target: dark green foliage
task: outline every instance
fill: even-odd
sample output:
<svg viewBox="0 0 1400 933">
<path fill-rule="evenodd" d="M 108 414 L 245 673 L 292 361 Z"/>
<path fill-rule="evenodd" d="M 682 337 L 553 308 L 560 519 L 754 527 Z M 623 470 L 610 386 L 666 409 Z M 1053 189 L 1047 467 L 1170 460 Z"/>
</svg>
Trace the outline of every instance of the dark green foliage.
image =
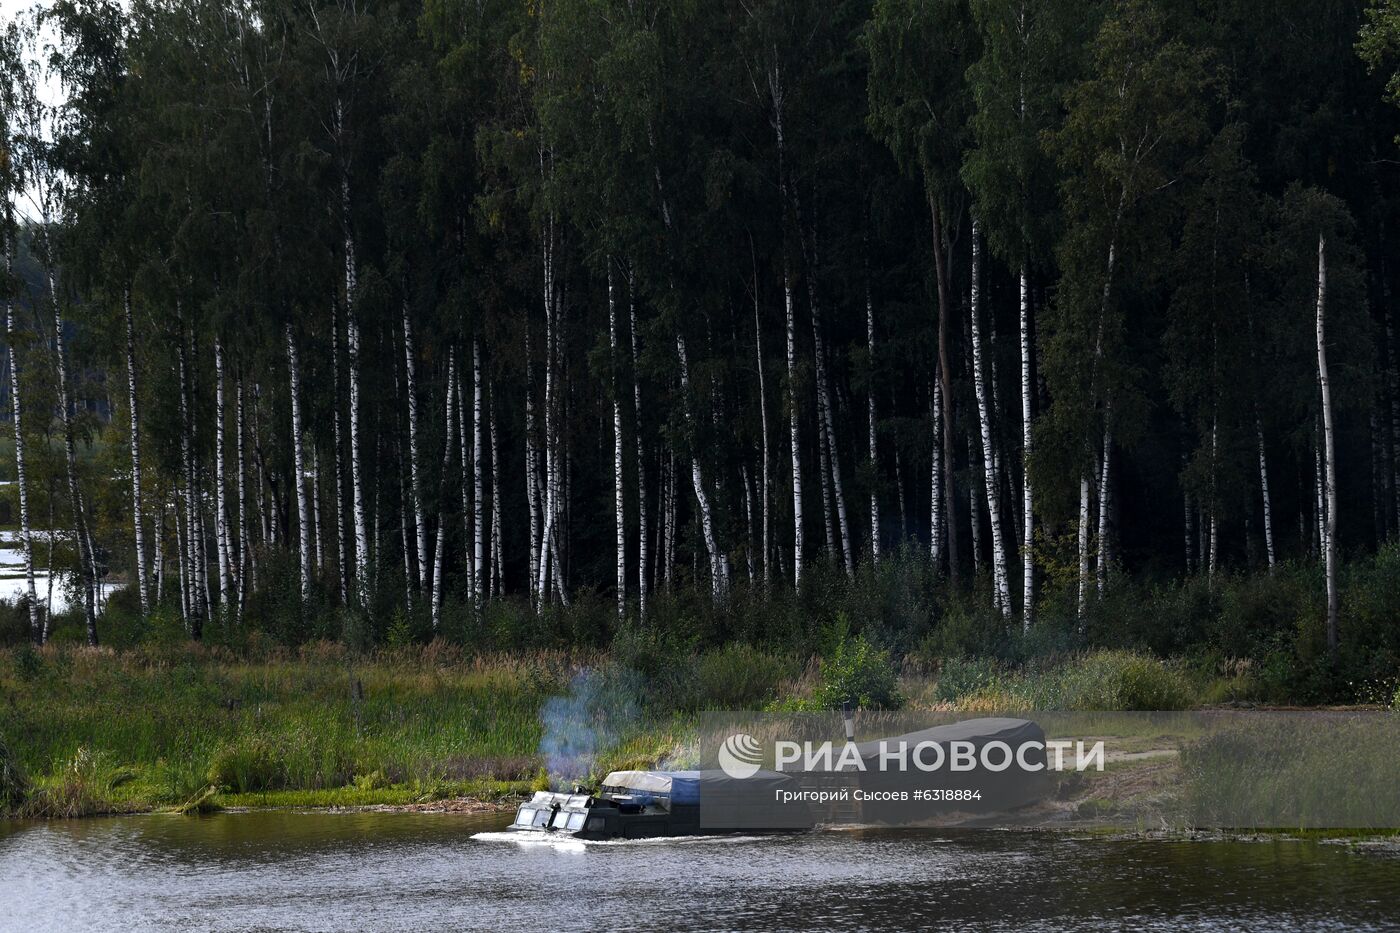
<svg viewBox="0 0 1400 933">
<path fill-rule="evenodd" d="M 951 702 L 967 695 L 981 692 L 995 685 L 1001 676 L 1002 668 L 995 660 L 988 658 L 973 658 L 951 657 L 944 659 L 938 670 L 935 694 L 940 701 Z"/>
<path fill-rule="evenodd" d="M 818 685 L 811 699 L 811 707 L 817 709 L 840 709 L 843 703 L 849 703 L 856 709 L 899 709 L 906 701 L 899 689 L 895 669 L 888 652 L 877 648 L 860 635 L 842 637 L 828 655 L 821 659 Z"/>
</svg>

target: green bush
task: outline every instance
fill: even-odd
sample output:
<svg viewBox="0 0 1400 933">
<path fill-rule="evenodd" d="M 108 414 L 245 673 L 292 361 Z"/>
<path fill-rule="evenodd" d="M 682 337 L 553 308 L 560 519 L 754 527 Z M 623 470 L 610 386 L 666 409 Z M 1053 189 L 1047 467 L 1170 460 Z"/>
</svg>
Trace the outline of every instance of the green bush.
<svg viewBox="0 0 1400 933">
<path fill-rule="evenodd" d="M 1086 711 L 1157 711 L 1185 709 L 1193 705 L 1191 685 L 1182 672 L 1148 656 L 1126 651 L 1099 651 L 1068 664 L 1060 670 L 1053 705 L 1046 708 Z"/>
<path fill-rule="evenodd" d="M 950 658 L 944 661 L 938 675 L 934 696 L 941 701 L 952 702 L 964 696 L 981 692 L 997 684 L 1001 676 L 1001 667 L 991 658 Z"/>
<path fill-rule="evenodd" d="M 36 679 L 43 670 L 44 666 L 43 656 L 32 644 L 25 642 L 13 654 L 16 672 L 22 681 L 30 682 Z"/>
<path fill-rule="evenodd" d="M 694 696 L 690 706 L 697 709 L 744 709 L 757 708 L 774 698 L 781 683 L 798 675 L 798 665 L 792 657 L 766 653 L 746 644 L 735 643 L 724 647 L 704 652 L 695 660 Z"/>
<path fill-rule="evenodd" d="M 841 641 L 830 656 L 822 659 L 820 666 L 820 682 L 812 698 L 812 706 L 818 709 L 838 709 L 845 701 L 864 709 L 899 709 L 905 701 L 898 687 L 896 673 L 888 652 L 876 649 L 861 634 Z"/>
<path fill-rule="evenodd" d="M 0 646 L 19 645 L 30 643 L 33 638 L 30 626 L 27 603 L 25 599 L 0 600 Z"/>
</svg>

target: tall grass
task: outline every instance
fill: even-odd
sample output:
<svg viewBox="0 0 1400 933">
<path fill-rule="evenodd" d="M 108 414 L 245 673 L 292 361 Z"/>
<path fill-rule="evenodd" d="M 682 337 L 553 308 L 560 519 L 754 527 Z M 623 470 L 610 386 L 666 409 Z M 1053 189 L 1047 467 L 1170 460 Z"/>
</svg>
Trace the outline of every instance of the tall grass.
<svg viewBox="0 0 1400 933">
<path fill-rule="evenodd" d="M 967 711 L 1041 710 L 1094 711 L 1164 711 L 1185 709 L 1198 704 L 1200 690 L 1178 663 L 1163 662 L 1144 654 L 1119 650 L 1109 650 L 1069 656 L 1051 663 L 1010 668 L 991 660 L 958 658 L 944 661 L 933 691 L 937 700 Z"/>
<path fill-rule="evenodd" d="M 567 694 L 581 671 L 620 669 L 618 660 L 595 653 L 554 651 L 472 654 L 442 641 L 358 655 L 340 644 L 318 641 L 295 650 L 274 648 L 253 655 L 198 645 L 150 645 L 126 651 L 56 645 L 0 651 L 0 701 L 10 753 L 0 755 L 0 773 L 34 776 L 27 813 L 69 815 L 162 804 L 181 806 L 212 786 L 240 798 L 325 790 L 328 799 L 395 800 L 527 790 L 541 774 L 541 709 L 549 697 Z M 653 762 L 670 750 L 666 736 L 675 716 L 704 708 L 749 708 L 776 696 L 803 670 L 797 658 L 735 644 L 673 659 L 656 677 L 629 676 L 635 715 L 621 736 L 632 759 L 648 754 Z M 20 811 L 21 790 L 12 790 L 0 810 Z M 20 777 L 5 786 L 27 788 Z"/>
<path fill-rule="evenodd" d="M 538 711 L 543 698 L 562 689 L 570 658 L 543 652 L 527 657 L 464 657 L 460 651 L 438 646 L 357 659 L 339 646 L 318 644 L 255 661 L 196 646 L 123 652 L 54 647 L 35 652 L 0 652 L 0 693 L 8 704 L 5 723 L 13 764 L 34 776 L 39 789 L 93 790 L 115 805 L 134 798 L 178 804 L 209 783 L 238 792 L 341 787 L 376 771 L 390 783 L 417 782 L 430 787 L 460 775 L 527 780 L 540 735 Z M 94 779 L 94 760 L 129 768 L 132 776 L 118 786 Z M 100 806 L 89 799 L 82 809 Z"/>
</svg>

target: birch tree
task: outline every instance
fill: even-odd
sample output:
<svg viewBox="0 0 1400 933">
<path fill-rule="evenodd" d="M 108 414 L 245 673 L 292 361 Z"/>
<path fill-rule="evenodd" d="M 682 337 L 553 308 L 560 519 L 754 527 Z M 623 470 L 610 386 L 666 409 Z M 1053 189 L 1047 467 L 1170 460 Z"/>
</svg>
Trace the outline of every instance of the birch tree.
<svg viewBox="0 0 1400 933">
<path fill-rule="evenodd" d="M 1101 590 L 1111 564 L 1111 494 L 1118 424 L 1134 422 L 1123 413 L 1141 410 L 1141 388 L 1132 382 L 1124 360 L 1125 312 L 1120 298 L 1124 244 L 1132 242 L 1134 257 L 1144 256 L 1144 274 L 1162 251 L 1148 245 L 1160 232 L 1150 211 L 1181 175 L 1189 153 L 1205 131 L 1202 97 L 1209 81 L 1204 53 L 1173 36 L 1164 12 L 1152 0 L 1131 0 L 1115 7 L 1088 46 L 1088 71 L 1067 91 L 1065 123 L 1049 137 L 1063 179 L 1065 229 L 1057 250 L 1061 274 L 1058 297 L 1045 322 L 1044 370 L 1053 402 L 1037 445 L 1041 468 L 1031 471 L 1039 486 L 1059 483 L 1062 498 L 1065 478 L 1079 475 L 1080 524 L 1091 523 L 1091 477 L 1097 475 L 1098 534 L 1097 589 Z M 1079 536 L 1081 577 L 1087 574 L 1092 538 L 1083 527 Z"/>
<path fill-rule="evenodd" d="M 971 102 L 966 78 L 967 68 L 976 56 L 979 40 L 961 3 L 921 3 L 916 0 L 877 0 L 863 40 L 870 58 L 868 121 L 873 134 L 888 146 L 904 172 L 921 180 L 928 205 L 937 305 L 937 372 L 941 407 L 941 486 L 949 575 L 955 582 L 958 577 L 958 537 L 954 495 L 954 442 L 955 422 L 949 324 L 955 313 L 950 291 L 948 215 L 959 190 L 958 177 Z"/>
<path fill-rule="evenodd" d="M 26 441 L 23 428 L 23 410 L 20 386 L 21 372 L 19 353 L 16 345 L 17 331 L 14 321 L 15 313 L 14 300 L 9 290 L 14 287 L 14 239 L 18 232 L 7 209 L 5 220 L 6 271 L 9 278 L 5 300 L 5 327 L 9 371 L 11 411 L 15 449 L 15 469 L 20 525 L 20 541 L 24 564 L 27 607 L 30 624 L 31 638 L 36 642 L 43 643 L 34 569 L 33 542 L 30 521 L 28 487 L 25 465 L 25 451 Z"/>
<path fill-rule="evenodd" d="M 1337 574 L 1338 570 L 1336 464 L 1333 406 L 1327 356 L 1326 318 L 1327 267 L 1325 234 L 1319 234 L 1317 253 L 1316 335 L 1318 380 L 1323 423 L 1325 472 L 1323 481 L 1325 526 L 1324 542 L 1325 552 L 1324 556 L 1327 596 L 1327 646 L 1334 655 L 1339 641 L 1339 618 L 1340 602 Z"/>
<path fill-rule="evenodd" d="M 1031 275 L 1048 269 L 1055 233 L 1057 169 L 1042 144 L 1043 136 L 1058 126 L 1064 89 L 1073 72 L 1088 17 L 1059 4 L 1041 4 L 1018 0 L 975 0 L 970 7 L 981 38 L 982 54 L 967 72 L 975 107 L 970 121 L 973 137 L 961 172 L 977 203 L 992 255 L 1004 262 L 1017 275 L 1019 292 L 1022 537 L 1022 625 L 1027 631 L 1033 623 L 1036 587 L 1034 486 L 1031 475 L 1036 363 L 1032 314 Z"/>
<path fill-rule="evenodd" d="M 310 600 L 312 583 L 311 559 L 312 551 L 310 513 L 306 490 L 302 416 L 301 412 L 300 365 L 292 324 L 288 322 L 285 326 L 285 337 L 289 376 L 292 450 L 299 536 L 298 562 L 300 573 L 300 591 L 303 602 Z"/>
<path fill-rule="evenodd" d="M 994 601 L 1004 617 L 1009 618 L 1012 614 L 1007 563 L 1007 552 L 1003 538 L 1000 489 L 994 468 L 992 413 L 990 409 L 990 394 L 984 369 L 980 318 L 982 313 L 982 250 L 979 224 L 975 214 L 972 220 L 971 243 L 972 254 L 970 311 L 972 352 L 974 371 L 974 385 L 977 402 L 982 452 L 983 475 L 992 537 Z"/>
</svg>

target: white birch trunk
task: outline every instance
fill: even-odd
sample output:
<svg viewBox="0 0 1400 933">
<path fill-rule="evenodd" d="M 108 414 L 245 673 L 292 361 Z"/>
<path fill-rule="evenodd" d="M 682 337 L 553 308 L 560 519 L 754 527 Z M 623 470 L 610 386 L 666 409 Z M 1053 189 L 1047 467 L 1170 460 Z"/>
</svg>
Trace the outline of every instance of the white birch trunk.
<svg viewBox="0 0 1400 933">
<path fill-rule="evenodd" d="M 231 573 L 230 532 L 227 506 L 225 464 L 225 423 L 226 419 L 223 346 L 217 335 L 214 342 L 215 360 L 215 448 L 215 507 L 216 541 L 221 605 L 226 626 L 229 621 L 228 614 L 237 603 L 235 585 Z"/>
<path fill-rule="evenodd" d="M 1103 389 L 1103 421 L 1102 462 L 1098 469 L 1099 479 L 1099 521 L 1097 538 L 1098 552 L 1096 566 L 1097 592 L 1102 595 L 1106 587 L 1109 561 L 1109 500 L 1111 484 L 1112 433 L 1111 428 L 1111 391 L 1107 388 Z M 1117 256 L 1116 252 L 1117 232 L 1126 206 L 1127 190 L 1125 186 L 1121 191 L 1107 255 L 1106 270 L 1102 293 L 1094 366 L 1097 374 L 1101 367 L 1103 352 L 1103 335 L 1110 304 Z"/>
<path fill-rule="evenodd" d="M 639 545 L 638 578 L 639 618 L 646 619 L 649 578 L 648 504 L 646 476 L 645 448 L 642 431 L 643 413 L 640 375 L 638 371 L 638 331 L 635 295 L 635 280 L 630 263 L 628 271 L 629 328 L 635 426 L 635 441 L 637 472 Z"/>
<path fill-rule="evenodd" d="M 1265 445 L 1261 419 L 1256 410 L 1255 421 L 1263 513 L 1263 523 L 1268 565 L 1271 571 L 1276 565 L 1276 555 L 1273 528 L 1272 507 Z"/>
<path fill-rule="evenodd" d="M 310 502 L 312 507 L 312 521 L 314 532 L 314 567 L 318 573 L 324 573 L 325 559 L 324 527 L 322 512 L 322 493 L 319 451 L 313 439 L 309 449 L 311 482 Z"/>
<path fill-rule="evenodd" d="M 793 584 L 795 589 L 800 587 L 804 566 L 804 531 L 798 411 L 796 369 L 795 314 L 789 260 L 785 252 L 783 259 L 783 282 L 785 309 L 788 397 L 788 408 L 792 470 L 794 539 L 793 556 Z M 784 88 L 775 50 L 768 73 L 768 80 L 774 115 L 773 123 L 777 146 L 778 176 L 781 209 L 785 210 L 788 202 L 787 181 L 785 167 Z"/>
<path fill-rule="evenodd" d="M 354 310 L 350 307 L 347 314 L 347 357 L 349 369 L 349 396 L 350 450 L 355 536 L 353 598 L 358 602 L 363 602 L 369 583 L 369 566 L 370 562 L 368 520 L 365 498 L 365 479 L 360 448 L 359 362 L 360 336 Z"/>
<path fill-rule="evenodd" d="M 794 588 L 800 587 L 804 564 L 804 530 L 802 492 L 803 487 L 798 416 L 795 333 L 795 316 L 790 274 L 785 262 L 784 279 L 788 397 L 788 409 L 792 474 L 794 540 L 793 557 L 793 578 Z"/>
<path fill-rule="evenodd" d="M 467 571 L 467 595 L 470 600 L 475 600 L 477 571 L 476 554 L 473 548 L 473 536 L 474 528 L 472 500 L 473 487 L 469 473 L 472 463 L 470 433 L 467 423 L 468 403 L 466 386 L 466 361 L 464 356 L 464 366 L 458 377 L 456 391 L 458 396 L 459 428 L 457 439 L 460 446 L 462 469 L 461 495 L 463 532 L 463 545 Z"/>
<path fill-rule="evenodd" d="M 299 358 L 290 322 L 284 327 L 289 367 L 294 477 L 299 527 L 299 552 L 300 592 L 303 603 L 311 599 L 311 531 L 309 510 L 305 487 L 305 473 L 303 431 L 300 398 L 300 373 Z"/>
<path fill-rule="evenodd" d="M 474 553 L 472 576 L 475 607 L 479 612 L 485 601 L 486 579 L 485 552 L 483 450 L 483 396 L 480 336 L 473 338 L 473 440 L 472 447 L 473 469 L 473 519 Z"/>
<path fill-rule="evenodd" d="M 618 354 L 617 320 L 613 260 L 609 256 L 606 260 L 607 268 L 607 282 L 613 423 L 614 433 L 614 473 L 616 550 L 616 572 L 617 608 L 619 619 L 626 615 L 626 538 L 625 513 L 624 462 L 621 407 L 620 362 Z"/>
<path fill-rule="evenodd" d="M 154 584 L 154 599 L 157 606 L 163 603 L 165 575 L 165 503 L 162 501 L 157 521 L 154 528 L 154 547 L 153 562 Z"/>
<path fill-rule="evenodd" d="M 258 525 L 264 544 L 275 545 L 274 528 L 271 512 L 267 505 L 267 490 L 270 484 L 260 440 L 261 390 L 259 382 L 255 381 L 253 385 L 253 415 L 250 426 L 256 470 L 255 499 L 258 516 Z"/>
<path fill-rule="evenodd" d="M 1111 425 L 1111 401 L 1106 396 L 1104 404 L 1104 427 L 1098 501 L 1099 510 L 1097 536 L 1096 586 L 1099 596 L 1103 595 L 1107 585 L 1111 559 L 1111 475 L 1113 440 Z"/>
<path fill-rule="evenodd" d="M 414 612 L 416 591 L 415 582 L 414 542 L 415 534 L 409 526 L 408 514 L 411 509 L 409 484 L 405 478 L 405 471 L 401 468 L 398 475 L 400 491 L 401 517 L 400 525 L 401 541 L 404 565 L 405 601 L 405 610 L 410 616 Z"/>
<path fill-rule="evenodd" d="M 931 391 L 931 406 L 932 430 L 930 468 L 930 557 L 936 571 L 942 565 L 944 536 L 945 515 L 947 500 L 944 484 L 947 475 L 943 468 L 943 458 L 944 448 L 941 441 L 943 428 L 943 406 L 941 381 L 935 373 Z M 903 522 L 905 503 L 901 500 L 901 514 Z M 899 466 L 899 454 L 897 449 L 897 471 Z M 900 489 L 903 500 L 903 485 Z"/>
<path fill-rule="evenodd" d="M 433 629 L 437 630 L 445 586 L 443 580 L 445 548 L 448 527 L 446 505 L 448 501 L 448 487 L 454 450 L 454 436 L 457 431 L 455 358 L 450 354 L 445 394 L 446 398 L 445 439 L 441 472 L 440 505 L 432 569 L 427 580 L 427 589 L 430 594 L 430 616 Z"/>
<path fill-rule="evenodd" d="M 841 553 L 848 576 L 854 574 L 854 560 L 842 479 L 831 394 L 826 363 L 825 342 L 821 332 L 821 316 L 815 293 L 815 288 L 809 276 L 809 298 L 811 302 L 818 395 L 818 415 L 822 420 L 821 438 L 824 470 L 829 469 L 831 488 L 840 538 Z"/>
<path fill-rule="evenodd" d="M 344 503 L 344 477 L 343 450 L 341 428 L 339 346 L 339 303 L 333 296 L 332 302 L 331 360 L 332 370 L 332 441 L 334 449 L 335 493 L 333 498 L 336 520 L 337 590 L 341 603 L 348 603 L 350 597 L 348 585 L 351 564 L 347 550 L 348 539 Z"/>
<path fill-rule="evenodd" d="M 1011 608 L 1006 550 L 1002 529 L 1000 485 L 994 469 L 995 462 L 986 370 L 984 365 L 980 318 L 981 314 L 981 261 L 982 253 L 979 220 L 974 216 L 972 223 L 971 328 L 975 391 L 977 399 L 983 463 L 983 470 L 992 542 L 993 562 L 993 580 L 996 591 L 996 601 L 1004 617 L 1010 618 Z"/>
<path fill-rule="evenodd" d="M 838 550 L 835 523 L 833 519 L 833 505 L 831 492 L 829 446 L 825 419 L 822 414 L 819 398 L 817 416 L 817 435 L 819 479 L 821 484 L 822 512 L 824 527 L 827 559 L 834 560 Z"/>
<path fill-rule="evenodd" d="M 1213 421 L 1211 435 L 1211 502 L 1209 522 L 1209 550 L 1207 568 L 1207 579 L 1214 579 L 1218 564 L 1218 533 L 1219 529 L 1218 516 L 1218 496 L 1216 480 L 1216 476 L 1218 449 L 1218 417 Z"/>
<path fill-rule="evenodd" d="M 249 506 L 246 477 L 247 473 L 244 438 L 245 433 L 244 390 L 242 374 L 235 378 L 235 410 L 236 432 L 237 485 L 239 520 L 239 571 L 242 582 L 239 593 L 240 599 L 239 611 L 240 617 L 245 606 L 248 592 L 257 586 L 256 566 L 253 554 L 248 510 Z"/>
<path fill-rule="evenodd" d="M 529 537 L 528 560 L 529 584 L 532 601 L 538 604 L 540 593 L 536 582 L 539 576 L 539 561 L 541 534 L 541 508 L 538 472 L 538 453 L 536 439 L 536 420 L 534 411 L 532 378 L 533 360 L 528 320 L 525 324 L 525 349 L 526 355 L 524 405 L 525 472 L 527 501 L 529 516 Z"/>
<path fill-rule="evenodd" d="M 491 496 L 491 545 L 490 562 L 491 584 L 490 596 L 495 599 L 503 595 L 503 555 L 502 542 L 500 466 L 496 417 L 494 402 L 495 393 L 493 384 L 488 399 L 489 431 L 491 474 L 490 492 Z"/>
<path fill-rule="evenodd" d="M 130 422 L 130 440 L 132 467 L 132 499 L 137 585 L 140 609 L 143 618 L 149 615 L 149 593 L 146 564 L 146 544 L 144 536 L 140 450 L 137 380 L 135 365 L 134 330 L 129 288 L 123 291 L 123 301 L 126 337 L 126 359 L 128 374 L 128 403 Z M 17 472 L 23 472 L 18 465 L 22 458 L 19 430 L 18 379 L 19 374 L 12 350 L 11 355 L 11 376 L 14 387 L 14 417 L 16 425 L 16 450 Z M 20 480 L 21 512 L 24 535 L 28 535 L 27 507 L 21 478 Z M 32 607 L 32 565 L 29 569 Z"/>
<path fill-rule="evenodd" d="M 96 646 L 98 642 L 94 597 L 95 571 L 82 498 L 78 483 L 76 448 L 72 423 L 63 331 L 64 323 L 53 272 L 51 265 L 48 270 L 48 281 L 53 308 L 55 352 L 60 410 L 63 430 L 69 494 L 73 511 L 74 531 L 80 563 L 80 574 L 87 639 L 89 646 Z"/>
<path fill-rule="evenodd" d="M 1035 589 L 1034 533 L 1033 489 L 1030 472 L 1033 433 L 1032 408 L 1034 389 L 1032 381 L 1031 308 L 1028 274 L 1023 264 L 1020 271 L 1020 320 L 1021 388 L 1023 463 L 1023 546 L 1022 550 L 1023 568 L 1023 631 L 1029 631 L 1034 621 Z"/>
<path fill-rule="evenodd" d="M 416 366 L 416 351 L 412 333 L 408 302 L 404 301 L 403 309 L 403 326 L 405 343 L 406 383 L 408 415 L 410 491 L 409 509 L 412 526 L 415 558 L 410 579 L 413 587 L 422 592 L 423 588 L 423 575 L 427 571 L 428 557 L 428 532 L 423 506 L 421 466 L 418 432 L 418 416 Z"/>
<path fill-rule="evenodd" d="M 663 578 L 668 591 L 671 586 L 675 560 L 676 528 L 676 490 L 674 450 L 668 446 L 665 467 L 664 503 L 662 511 L 664 545 L 663 550 Z"/>
<path fill-rule="evenodd" d="M 691 407 L 688 359 L 684 337 L 677 331 L 676 342 L 684 417 L 692 445 L 691 456 L 692 484 L 700 512 L 701 528 L 710 567 L 712 595 L 715 601 L 722 601 L 727 594 L 729 585 L 727 559 L 721 552 L 718 544 L 711 500 L 704 480 L 698 451 L 694 450 L 695 436 Z"/>
<path fill-rule="evenodd" d="M 757 578 L 757 566 L 753 496 L 753 490 L 747 464 L 740 464 L 740 471 L 744 497 L 746 537 L 746 549 L 747 579 L 751 586 Z"/>
<path fill-rule="evenodd" d="M 1325 326 L 1325 310 L 1327 275 L 1325 237 L 1320 235 L 1318 242 L 1318 260 L 1316 314 L 1316 337 L 1324 437 L 1325 493 L 1325 563 L 1328 610 L 1327 637 L 1329 650 L 1335 653 L 1339 639 L 1339 614 L 1336 471 L 1333 412 L 1326 347 Z"/>
<path fill-rule="evenodd" d="M 183 535 L 181 529 L 181 514 L 179 505 L 180 491 L 177 487 L 177 499 L 174 516 L 176 543 L 177 572 L 179 580 L 179 588 L 181 617 L 188 629 L 193 614 L 190 587 L 188 557 L 186 547 L 188 535 L 187 530 Z M 186 520 L 186 530 L 189 525 Z"/>
<path fill-rule="evenodd" d="M 351 226 L 350 211 L 351 202 L 348 178 L 342 175 L 341 193 L 344 229 L 344 277 L 346 297 L 347 354 L 349 385 L 350 452 L 355 534 L 354 575 L 351 596 L 358 604 L 363 602 L 369 586 L 370 560 L 368 518 L 366 509 L 365 478 L 361 455 L 360 404 L 360 333 L 355 306 L 357 283 L 356 248 Z"/>
<path fill-rule="evenodd" d="M 543 512 L 538 563 L 537 598 L 541 603 L 549 596 L 551 564 L 556 582 L 561 569 L 554 559 L 557 550 L 553 540 L 557 522 L 558 464 L 556 448 L 554 407 L 556 403 L 554 374 L 555 362 L 555 298 L 553 272 L 554 220 L 551 213 L 545 233 L 543 247 L 543 268 L 545 323 L 545 374 L 543 408 L 545 476 L 543 486 Z"/>
<path fill-rule="evenodd" d="M 1321 432 L 1316 414 L 1314 414 L 1313 444 L 1314 476 L 1314 498 L 1315 520 L 1312 531 L 1312 537 L 1316 548 L 1315 553 L 1320 557 L 1326 552 L 1326 510 L 1321 447 L 1322 443 Z"/>
<path fill-rule="evenodd" d="M 1082 632 L 1087 605 L 1090 570 L 1089 566 L 1090 522 L 1090 481 L 1087 471 L 1081 474 L 1078 530 L 1078 585 L 1077 610 L 1080 627 Z"/>
<path fill-rule="evenodd" d="M 181 452 L 184 477 L 185 527 L 182 575 L 185 592 L 186 621 L 191 634 L 198 639 L 202 627 L 200 613 L 199 562 L 196 542 L 198 534 L 195 485 L 195 469 L 191 447 L 192 424 L 189 368 L 184 333 L 184 324 L 182 319 L 180 325 L 181 332 L 178 359 L 180 390 Z"/>
<path fill-rule="evenodd" d="M 877 416 L 874 372 L 876 347 L 872 296 L 867 273 L 866 296 L 867 347 L 870 371 L 867 395 L 868 450 L 870 478 L 869 511 L 871 534 L 870 543 L 872 564 L 878 564 L 881 556 L 880 549 L 881 537 L 878 490 L 878 473 Z M 765 430 L 765 471 L 766 467 L 766 434 Z"/>
<path fill-rule="evenodd" d="M 902 549 L 907 539 L 909 526 L 907 508 L 906 479 L 902 464 L 902 456 L 900 444 L 896 443 L 894 450 L 894 475 L 897 499 L 898 517 L 897 529 L 898 533 L 898 547 Z M 931 537 L 930 546 L 930 553 L 932 556 L 935 546 Z M 938 440 L 935 434 L 934 441 L 936 446 Z"/>
<path fill-rule="evenodd" d="M 20 384 L 21 370 L 17 351 L 13 300 L 7 298 L 5 323 L 8 355 L 10 364 L 12 417 L 15 447 L 16 477 L 20 523 L 20 540 L 24 559 L 31 638 L 41 643 L 45 640 L 40 621 L 34 569 L 33 544 L 27 490 L 25 440 L 22 424 L 22 401 Z M 7 241 L 7 272 L 13 277 L 13 241 Z M 133 439 L 135 436 L 135 427 L 133 422 Z M 143 603 L 143 616 L 146 610 Z"/>
</svg>

